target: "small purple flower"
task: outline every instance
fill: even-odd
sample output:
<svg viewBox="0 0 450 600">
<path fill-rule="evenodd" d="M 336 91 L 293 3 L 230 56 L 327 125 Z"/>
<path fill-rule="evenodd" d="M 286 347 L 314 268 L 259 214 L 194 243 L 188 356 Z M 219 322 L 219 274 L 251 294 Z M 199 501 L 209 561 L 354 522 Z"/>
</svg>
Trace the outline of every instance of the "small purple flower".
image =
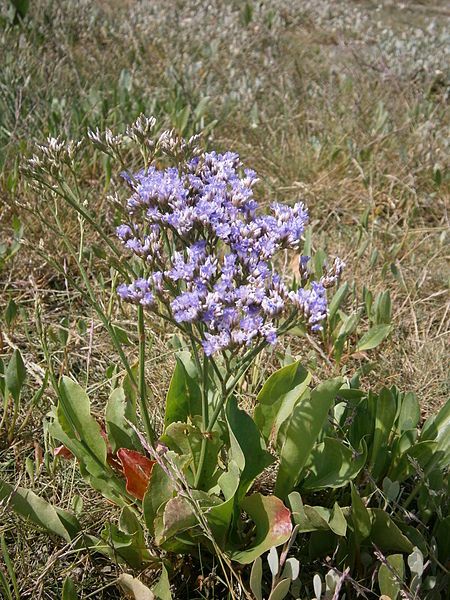
<svg viewBox="0 0 450 600">
<path fill-rule="evenodd" d="M 336 258 L 332 268 L 319 280 L 311 282 L 307 264 L 310 257 L 300 257 L 301 288 L 291 292 L 276 268 L 278 251 L 284 250 L 298 250 L 309 215 L 303 203 L 298 202 L 292 206 L 273 202 L 269 214 L 258 212 L 258 203 L 253 196 L 253 188 L 258 180 L 255 171 L 244 169 L 237 154 L 209 152 L 195 157 L 187 163 L 163 169 L 152 166 L 126 178 L 133 192 L 127 204 L 130 221 L 117 227 L 117 235 L 126 248 L 142 260 L 147 277 L 119 286 L 117 292 L 122 299 L 151 309 L 158 299 L 162 309 L 183 328 L 188 322 L 202 340 L 204 352 L 208 355 L 263 340 L 270 344 L 276 344 L 279 325 L 296 308 L 301 318 L 314 330 L 320 329 L 327 313 L 326 288 L 337 280 L 344 264 Z"/>
<path fill-rule="evenodd" d="M 175 298 L 171 303 L 171 308 L 174 318 L 178 323 L 182 323 L 186 322 L 191 323 L 197 319 L 201 313 L 202 309 L 202 303 L 199 294 L 196 292 L 184 292 Z"/>
<path fill-rule="evenodd" d="M 116 231 L 117 235 L 122 242 L 125 242 L 133 236 L 133 234 L 132 230 L 130 226 L 126 224 L 122 224 L 116 228 Z"/>
</svg>

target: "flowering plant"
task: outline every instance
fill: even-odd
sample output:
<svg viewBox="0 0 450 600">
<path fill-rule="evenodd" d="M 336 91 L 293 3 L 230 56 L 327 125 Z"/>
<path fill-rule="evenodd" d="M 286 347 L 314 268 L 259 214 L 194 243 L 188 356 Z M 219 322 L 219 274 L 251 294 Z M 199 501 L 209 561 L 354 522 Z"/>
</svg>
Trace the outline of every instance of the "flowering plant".
<svg viewBox="0 0 450 600">
<path fill-rule="evenodd" d="M 24 487 L 15 489 L 0 480 L 0 498 L 10 498 L 15 510 L 81 548 L 88 547 L 139 570 L 156 562 L 163 565 L 157 597 L 169 598 L 165 556 L 209 552 L 218 559 L 228 587 L 261 598 L 261 554 L 282 545 L 279 564 L 272 569 L 272 597 L 283 598 L 298 575 L 298 564 L 286 558 L 298 532 L 312 536 L 298 551 L 316 555 L 316 534 L 328 539 L 327 554 L 339 553 L 339 566 L 359 568 L 360 547 L 374 542 L 383 551 L 413 552 L 412 542 L 375 498 L 380 485 L 394 498 L 400 482 L 414 480 L 413 464 L 431 475 L 437 467 L 429 451 L 438 449 L 440 464 L 447 465 L 448 406 L 420 432 L 418 400 L 393 388 L 368 394 L 356 388 L 358 377 L 346 382 L 340 377 L 312 386 L 312 376 L 299 362 L 285 361 L 258 390 L 252 411 L 240 406 L 246 375 L 258 356 L 298 324 L 315 332 L 324 327 L 324 340 L 333 341 L 334 331 L 352 329 L 338 323 L 343 292 L 337 291 L 328 312 L 326 290 L 339 278 L 344 264 L 337 258 L 329 270 L 310 270 L 309 256 L 304 256 L 302 238 L 309 214 L 301 202 L 291 207 L 274 202 L 266 212 L 254 197 L 255 173 L 243 167 L 236 153 L 201 152 L 195 138 L 185 141 L 168 131 L 151 140 L 155 120 L 142 117 L 123 135 L 90 133 L 93 144 L 122 163 L 130 138 L 139 144 L 145 167 L 136 173 L 122 173 L 132 192 L 116 232 L 126 251 L 116 246 L 84 202 L 77 198 L 78 185 L 68 193 L 65 177 L 76 172 L 73 160 L 81 145 L 52 139 L 31 162 L 33 180 L 53 198 L 60 195 L 79 216 L 80 224 L 93 226 L 111 251 L 110 263 L 120 299 L 137 307 L 139 362 L 132 367 L 109 315 L 97 300 L 80 256 L 63 230 L 55 209 L 55 227 L 81 274 L 88 300 L 103 322 L 126 372 L 120 385 L 115 376 L 103 421 L 93 417 L 87 392 L 71 378 L 56 376 L 44 334 L 42 338 L 49 376 L 59 399 L 48 416 L 47 431 L 62 445 L 55 449 L 55 456 L 76 458 L 85 481 L 122 509 L 117 525 L 106 522 L 99 537 L 85 532 L 75 515 L 53 507 Z M 163 431 L 152 418 L 146 376 L 146 342 L 148 330 L 160 318 L 181 332 L 175 367 L 166 397 Z M 380 295 L 374 311 L 374 325 L 359 345 L 370 349 L 385 332 L 390 312 L 390 299 Z M 6 369 L 6 385 L 18 399 L 24 377 L 18 377 L 17 356 Z M 283 255 L 292 252 L 299 256 L 299 282 L 283 273 Z M 410 492 L 405 507 L 429 489 L 420 482 Z M 248 586 L 235 563 L 254 564 Z M 318 491 L 324 496 L 323 506 L 304 505 L 305 494 L 316 504 Z M 77 278 L 64 270 L 68 282 L 81 291 Z M 335 345 L 342 354 L 345 334 L 339 333 Z M 339 578 L 340 586 L 348 571 Z"/>
<path fill-rule="evenodd" d="M 244 168 L 237 154 L 200 151 L 196 137 L 186 141 L 167 131 L 152 141 L 153 119 L 140 118 L 123 137 L 91 132 L 90 137 L 96 146 L 123 163 L 122 145 L 131 138 L 140 146 L 145 167 L 134 174 L 124 171 L 122 175 L 132 192 L 127 202 L 124 221 L 116 228 L 118 237 L 130 255 L 125 263 L 114 248 L 117 269 L 124 279 L 116 290 L 123 301 L 136 305 L 139 336 L 139 371 L 131 368 L 109 322 L 97 303 L 92 303 L 111 334 L 127 372 L 123 385 L 114 391 L 107 405 L 103 431 L 90 415 L 89 400 L 78 384 L 65 377 L 57 386 L 59 402 L 51 417 L 50 433 L 65 446 L 57 452 L 74 454 L 91 485 L 124 508 L 131 502 L 142 510 L 146 525 L 158 545 L 167 550 L 192 553 L 200 541 L 226 561 L 250 562 L 270 547 L 288 542 L 292 528 L 290 513 L 283 502 L 299 480 L 306 459 L 342 381 L 338 378 L 309 390 L 311 375 L 296 362 L 275 373 L 261 389 L 253 417 L 237 405 L 236 391 L 258 354 L 300 323 L 314 331 L 320 330 L 327 313 L 326 291 L 340 275 L 343 265 L 339 259 L 316 281 L 308 268 L 309 257 L 301 255 L 302 239 L 309 213 L 300 201 L 292 207 L 274 202 L 266 213 L 254 198 L 255 172 Z M 159 436 L 150 414 L 145 369 L 146 315 L 165 320 L 182 333 L 182 345 L 166 398 L 164 430 Z M 297 407 L 296 423 L 311 411 L 318 429 L 308 433 L 301 460 L 292 465 L 291 441 L 297 426 L 291 418 Z M 270 443 L 275 447 L 279 463 L 273 497 L 256 492 L 247 496 L 255 481 L 276 458 L 268 451 Z M 59 175 L 54 161 L 64 155 L 64 145 L 57 141 L 43 148 L 43 158 L 33 157 L 32 164 L 42 173 L 47 160 L 52 178 Z M 299 256 L 300 282 L 282 275 L 280 255 L 295 251 Z M 93 216 L 80 204 L 83 220 L 95 225 Z M 71 144 L 67 151 L 67 161 L 71 162 L 76 148 Z M 250 524 L 241 520 L 243 510 L 252 518 Z M 145 432 L 141 433 L 137 404 Z"/>
<path fill-rule="evenodd" d="M 268 344 L 276 344 L 279 336 L 303 321 L 314 331 L 320 330 L 327 313 L 326 288 L 334 284 L 343 267 L 343 262 L 336 258 L 332 269 L 318 281 L 310 281 L 307 265 L 310 257 L 299 255 L 302 288 L 290 289 L 276 268 L 277 255 L 283 250 L 300 251 L 303 231 L 308 220 L 308 212 L 301 201 L 292 207 L 278 203 L 272 203 L 270 214 L 261 214 L 252 190 L 258 180 L 253 170 L 244 168 L 237 153 L 201 153 L 197 151 L 194 157 L 180 161 L 177 166 L 161 169 L 150 166 L 133 175 L 122 174 L 133 192 L 127 203 L 128 220 L 117 228 L 117 235 L 127 249 L 141 260 L 141 276 L 131 283 L 119 285 L 118 292 L 123 300 L 139 305 L 178 327 L 190 342 L 198 371 L 204 371 L 202 378 L 204 388 L 210 384 L 208 372 L 211 368 L 221 384 L 221 394 L 212 410 L 206 406 L 208 391 L 204 389 L 205 404 L 202 408 L 204 433 L 211 431 L 226 400 L 254 357 Z M 223 370 L 216 361 L 218 354 L 226 366 Z M 200 349 L 204 354 L 202 365 L 199 356 Z M 196 483 L 201 476 L 201 464 Z M 242 357 L 242 348 L 248 350 Z"/>
<path fill-rule="evenodd" d="M 117 227 L 117 234 L 126 247 L 143 261 L 145 275 L 128 285 L 120 285 L 118 292 L 124 300 L 140 304 L 175 323 L 190 337 L 195 330 L 206 357 L 225 351 L 233 352 L 242 346 L 262 341 L 274 344 L 280 331 L 286 331 L 302 318 L 316 331 L 326 316 L 325 287 L 332 285 L 342 269 L 342 263 L 336 258 L 333 273 L 291 292 L 273 264 L 279 251 L 285 249 L 299 250 L 308 214 L 301 201 L 291 207 L 277 203 L 271 204 L 271 215 L 258 214 L 258 204 L 254 198 L 252 189 L 257 180 L 255 171 L 243 168 L 237 154 L 229 152 L 222 155 L 212 152 L 199 155 L 180 166 L 161 170 L 151 167 L 132 176 L 124 175 L 134 192 L 127 204 L 130 221 Z M 300 256 L 300 266 L 306 281 L 308 256 Z"/>
<path fill-rule="evenodd" d="M 141 149 L 145 167 L 136 173 L 121 173 L 132 192 L 116 234 L 130 256 L 125 262 L 85 205 L 68 195 L 69 206 L 75 206 L 83 221 L 95 227 L 113 253 L 113 264 L 124 279 L 116 291 L 123 301 L 136 305 L 139 337 L 139 365 L 132 369 L 109 320 L 88 286 L 89 299 L 110 333 L 127 373 L 122 386 L 114 390 L 106 407 L 104 427 L 90 415 L 89 399 L 79 384 L 64 376 L 55 386 L 60 400 L 50 417 L 49 432 L 63 444 L 57 454 L 77 457 L 82 473 L 92 486 L 126 510 L 125 521 L 129 519 L 129 506 L 137 507 L 157 545 L 167 550 L 193 553 L 200 542 L 225 561 L 251 562 L 265 550 L 288 541 L 292 531 L 291 514 L 283 502 L 299 480 L 308 455 L 342 383 L 340 377 L 309 390 L 310 374 L 298 363 L 288 364 L 272 376 L 260 391 L 253 417 L 238 406 L 236 391 L 258 354 L 300 323 L 314 331 L 320 330 L 327 313 L 326 289 L 338 279 L 344 265 L 339 259 L 316 280 L 308 268 L 309 257 L 301 255 L 302 239 L 309 213 L 300 201 L 292 207 L 274 202 L 266 213 L 254 198 L 255 172 L 244 168 L 237 154 L 200 151 L 196 137 L 184 141 L 171 132 L 163 132 L 155 141 L 150 137 L 156 121 L 142 117 L 122 136 L 90 131 L 89 137 L 96 147 L 123 163 L 123 146 L 134 140 Z M 165 320 L 182 333 L 182 347 L 176 357 L 176 365 L 166 398 L 164 430 L 159 436 L 150 415 L 145 368 L 146 315 Z M 50 187 L 47 178 L 59 180 L 64 165 L 74 174 L 73 159 L 80 145 L 53 140 L 31 160 L 34 178 L 44 189 Z M 247 494 L 261 474 L 276 458 L 267 450 L 272 443 L 279 461 L 274 495 Z M 124 536 L 124 524 L 120 535 L 109 527 L 104 534 L 123 558 L 135 564 L 149 560 L 148 552 L 130 555 L 114 538 Z M 304 455 L 297 462 L 290 446 L 299 421 L 311 418 L 318 422 L 295 450 Z M 280 255 L 295 251 L 299 257 L 300 282 L 282 275 Z M 90 282 L 76 253 L 72 253 L 87 287 Z M 250 516 L 251 522 L 242 521 L 242 510 Z M 68 249 L 72 251 L 71 243 L 64 237 Z M 145 433 L 141 433 L 139 411 Z"/>
</svg>

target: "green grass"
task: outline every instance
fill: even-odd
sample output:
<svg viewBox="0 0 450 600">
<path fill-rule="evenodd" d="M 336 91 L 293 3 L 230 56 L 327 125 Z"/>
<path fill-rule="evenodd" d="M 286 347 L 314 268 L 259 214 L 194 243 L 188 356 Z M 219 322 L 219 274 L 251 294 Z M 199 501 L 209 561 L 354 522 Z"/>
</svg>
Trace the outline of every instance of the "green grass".
<svg viewBox="0 0 450 600">
<path fill-rule="evenodd" d="M 38 0 L 24 21 L 11 25 L 6 6 L 0 13 L 0 245 L 13 243 L 15 218 L 23 225 L 23 247 L 11 257 L 0 255 L 0 354 L 6 358 L 19 346 L 31 374 L 26 389 L 30 399 L 44 378 L 45 362 L 36 314 L 39 308 L 56 374 L 71 374 L 93 391 L 100 412 L 107 394 L 105 376 L 118 362 L 110 340 L 89 304 L 40 255 L 39 248 L 74 275 L 76 266 L 50 228 L 51 208 L 19 173 L 34 146 L 50 136 L 84 137 L 89 126 L 121 131 L 142 112 L 155 115 L 160 123 L 189 136 L 207 127 L 204 143 L 210 148 L 235 150 L 261 176 L 258 193 L 261 199 L 304 200 L 309 207 L 317 246 L 347 261 L 346 279 L 355 283 L 354 307 L 360 304 L 363 285 L 375 292 L 388 288 L 392 295 L 394 332 L 388 342 L 369 356 L 374 368 L 362 379 L 365 385 L 393 384 L 418 394 L 424 415 L 437 409 L 449 393 L 446 347 L 449 338 L 448 257 L 448 86 L 449 22 L 444 2 L 422 3 L 399 9 L 391 4 L 379 11 L 372 2 L 299 2 L 278 0 L 260 8 L 258 3 L 216 2 L 208 13 L 204 2 L 109 2 Z M 119 592 L 111 584 L 122 569 L 83 552 L 73 553 L 58 540 L 52 540 L 0 507 L 0 534 L 4 534 L 22 598 L 59 599 L 65 575 L 69 572 L 86 598 L 120 598 Z M 72 506 L 75 493 L 83 497 L 86 527 L 96 529 L 98 503 L 70 463 L 55 463 L 42 420 L 54 399 L 48 387 L 26 427 L 11 444 L 0 438 L 0 470 L 10 481 L 19 482 L 66 508 Z M 94 153 L 80 162 L 81 193 L 111 236 L 117 214 L 107 195 L 124 191 L 117 176 L 120 168 Z M 150 352 L 146 376 L 154 395 L 152 410 L 158 417 L 173 365 L 171 330 L 149 330 Z M 92 286 L 106 307 L 114 285 L 100 253 L 98 235 L 84 227 L 83 257 Z M 291 340 L 291 352 L 315 367 L 318 376 L 342 369 L 319 358 L 301 338 Z M 131 360 L 137 357 L 136 334 L 130 314 L 114 300 L 110 308 L 117 323 L 130 331 L 126 351 Z M 81 224 L 70 211 L 60 214 L 67 237 L 78 244 Z M 365 356 L 351 356 L 342 367 L 349 373 L 368 361 Z M 4 312 L 12 299 L 18 309 L 13 321 Z M 32 477 L 29 458 L 36 465 Z M 115 514 L 107 504 L 101 510 Z M 137 160 L 130 152 L 130 165 Z"/>
</svg>

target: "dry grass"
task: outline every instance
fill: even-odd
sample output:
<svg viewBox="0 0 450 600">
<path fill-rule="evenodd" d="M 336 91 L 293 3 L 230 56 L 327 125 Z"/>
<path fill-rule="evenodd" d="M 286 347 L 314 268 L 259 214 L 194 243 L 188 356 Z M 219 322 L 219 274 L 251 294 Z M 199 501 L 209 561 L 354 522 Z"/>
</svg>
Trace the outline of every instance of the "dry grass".
<svg viewBox="0 0 450 600">
<path fill-rule="evenodd" d="M 214 3 L 209 14 L 203 3 L 127 2 L 80 2 L 39 0 L 26 24 L 0 30 L 0 50 L 5 65 L 0 78 L 0 242 L 11 240 L 11 217 L 16 214 L 24 224 L 26 245 L 0 271 L 0 312 L 12 298 L 20 309 L 14 325 L 3 327 L 1 354 L 7 357 L 15 346 L 21 348 L 31 374 L 28 381 L 29 397 L 42 379 L 45 362 L 36 327 L 36 304 L 40 307 L 57 371 L 67 373 L 86 383 L 100 413 L 106 397 L 105 370 L 118 362 L 107 336 L 89 306 L 34 252 L 38 244 L 71 269 L 60 243 L 44 226 L 50 217 L 41 199 L 20 178 L 18 170 L 33 142 L 61 133 L 78 138 L 90 125 L 122 128 L 142 111 L 156 113 L 162 122 L 177 126 L 180 107 L 191 105 L 192 115 L 202 98 L 209 97 L 201 117 L 190 117 L 187 134 L 218 120 L 206 142 L 211 147 L 238 150 L 247 165 L 261 173 L 260 196 L 290 201 L 301 196 L 310 208 L 317 246 L 346 259 L 348 280 L 355 281 L 359 296 L 364 285 L 374 291 L 391 290 L 395 330 L 389 341 L 369 356 L 376 367 L 362 382 L 378 386 L 393 384 L 418 394 L 424 414 L 434 411 L 448 395 L 449 294 L 448 241 L 448 81 L 444 63 L 448 18 L 444 3 L 418 3 L 401 9 L 391 3 L 378 11 L 372 2 L 327 3 L 278 1 L 254 13 L 247 25 L 241 3 Z M 107 587 L 120 569 L 84 552 L 70 553 L 70 549 L 5 512 L 0 512 L 0 532 L 5 533 L 20 585 L 21 598 L 59 599 L 63 576 L 70 572 L 87 598 L 119 598 L 116 588 Z M 70 507 L 75 489 L 83 498 L 86 529 L 95 530 L 98 504 L 70 464 L 55 464 L 41 421 L 54 399 L 49 388 L 25 432 L 9 446 L 0 439 L 0 470 L 7 479 L 32 486 L 35 491 L 65 507 Z M 153 330 L 147 376 L 155 398 L 154 412 L 158 420 L 173 365 L 170 330 Z M 103 161 L 98 156 L 82 165 L 85 197 L 104 208 L 104 226 L 113 232 L 113 216 L 105 198 L 117 182 L 116 166 L 111 164 L 112 180 Z M 90 255 L 89 272 L 106 304 L 111 290 L 110 276 L 103 263 Z M 45 458 L 33 483 L 25 471 L 26 459 L 38 457 L 41 448 Z M 133 331 L 132 314 L 115 305 L 114 314 L 124 328 Z M 293 339 L 291 351 L 311 363 L 311 347 Z M 76 241 L 79 230 L 75 217 L 66 215 L 67 234 Z M 397 55 L 385 33 L 386 27 L 403 44 Z M 348 373 L 367 360 L 353 357 L 345 366 Z M 336 368 L 319 360 L 316 373 L 325 374 Z M 87 231 L 86 248 L 97 242 L 94 235 Z M 132 343 L 127 349 L 130 357 L 137 355 Z M 369 225 L 360 225 L 366 211 Z M 261 370 L 278 362 L 275 356 Z M 369 20 L 355 18 L 355 10 Z"/>
</svg>

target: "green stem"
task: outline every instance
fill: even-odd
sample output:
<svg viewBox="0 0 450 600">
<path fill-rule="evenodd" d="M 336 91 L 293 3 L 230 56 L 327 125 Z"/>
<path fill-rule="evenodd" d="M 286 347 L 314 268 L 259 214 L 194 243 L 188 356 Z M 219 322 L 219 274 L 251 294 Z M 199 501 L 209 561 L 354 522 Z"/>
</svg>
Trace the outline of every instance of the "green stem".
<svg viewBox="0 0 450 600">
<path fill-rule="evenodd" d="M 241 361 L 237 369 L 237 374 L 228 385 L 223 380 L 222 387 L 222 392 L 218 399 L 217 404 L 207 425 L 204 430 L 200 452 L 199 462 L 195 482 L 195 487 L 197 487 L 201 479 L 204 462 L 206 454 L 207 434 L 211 432 L 228 399 L 239 381 L 251 366 L 253 358 L 261 352 L 267 344 L 265 339 L 256 346 L 245 354 Z M 292 323 L 296 316 L 293 312 L 278 329 L 277 334 L 281 334 L 286 332 L 293 326 Z"/>
<path fill-rule="evenodd" d="M 203 427 L 202 436 L 203 434 L 200 451 L 199 462 L 195 477 L 194 487 L 198 488 L 200 484 L 206 455 L 206 447 L 207 441 L 206 432 L 209 431 L 209 421 L 208 390 L 208 359 L 206 355 L 204 355 L 202 373 L 202 429 Z"/>
<path fill-rule="evenodd" d="M 154 429 L 152 425 L 148 410 L 147 399 L 147 391 L 145 377 L 145 333 L 144 314 L 143 307 L 139 304 L 138 311 L 138 325 L 139 347 L 139 397 L 141 414 L 148 439 L 151 445 L 153 445 L 156 438 Z"/>
</svg>

